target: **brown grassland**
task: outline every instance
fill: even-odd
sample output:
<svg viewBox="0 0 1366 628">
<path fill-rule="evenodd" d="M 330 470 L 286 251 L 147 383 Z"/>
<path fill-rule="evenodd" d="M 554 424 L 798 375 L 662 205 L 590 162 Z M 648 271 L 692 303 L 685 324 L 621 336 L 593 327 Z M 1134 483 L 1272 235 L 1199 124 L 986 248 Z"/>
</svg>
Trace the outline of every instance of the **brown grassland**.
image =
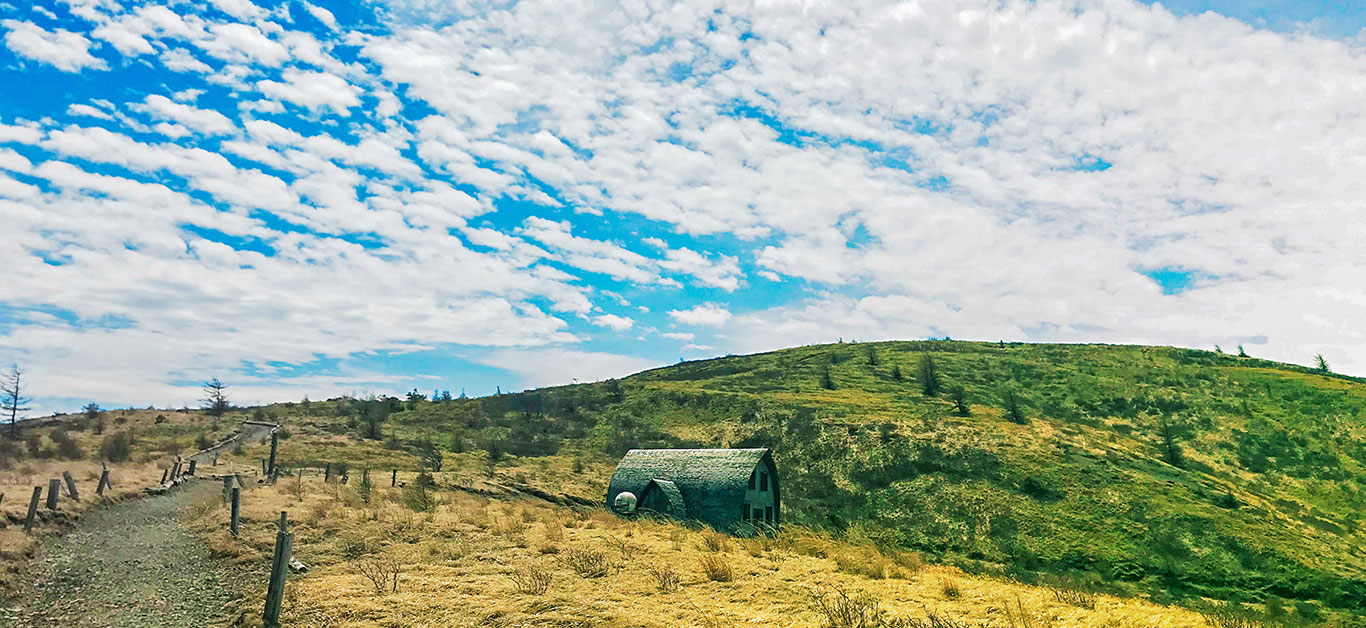
<svg viewBox="0 0 1366 628">
<path fill-rule="evenodd" d="M 297 476 L 249 489 L 243 497 L 243 536 L 234 539 L 226 532 L 226 508 L 216 499 L 194 508 L 187 523 L 207 541 L 214 555 L 229 561 L 260 564 L 269 558 L 279 513 L 288 510 L 294 533 L 294 556 L 309 566 L 307 574 L 291 576 L 282 621 L 290 628 L 500 626 L 770 626 L 868 628 L 905 626 L 1098 627 L 1200 627 L 1214 624 L 1193 611 L 1079 591 L 1027 586 L 1007 579 L 967 575 L 951 567 L 925 565 L 913 554 L 842 541 L 806 529 L 788 528 L 774 538 L 735 539 L 666 522 L 624 520 L 600 509 L 563 507 L 533 498 L 492 499 L 459 489 L 430 489 L 435 504 L 429 512 L 416 512 L 404 489 L 388 487 L 388 474 L 377 474 L 369 503 L 364 500 L 355 474 L 346 486 L 324 483 L 314 469 L 299 483 Z M 265 582 L 249 583 L 237 625 L 258 626 Z M 397 570 L 397 591 L 368 577 Z M 400 473 L 400 482 L 412 487 L 414 476 Z"/>
</svg>

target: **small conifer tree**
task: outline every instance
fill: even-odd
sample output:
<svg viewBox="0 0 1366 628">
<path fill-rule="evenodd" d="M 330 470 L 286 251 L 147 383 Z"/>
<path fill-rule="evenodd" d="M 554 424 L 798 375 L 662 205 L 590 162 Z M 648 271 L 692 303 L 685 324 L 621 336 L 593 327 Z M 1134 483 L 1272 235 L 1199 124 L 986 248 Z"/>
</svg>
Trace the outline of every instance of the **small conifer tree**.
<svg viewBox="0 0 1366 628">
<path fill-rule="evenodd" d="M 956 413 L 960 416 L 970 416 L 971 408 L 965 388 L 961 385 L 954 385 L 949 388 L 950 399 L 954 404 Z"/>
<path fill-rule="evenodd" d="M 828 390 L 835 390 L 835 385 L 828 367 L 822 371 L 820 382 L 821 387 Z"/>
<path fill-rule="evenodd" d="M 922 357 L 920 364 L 919 377 L 923 392 L 928 396 L 934 396 L 939 393 L 941 386 L 941 381 L 935 364 L 931 354 L 925 353 Z"/>
</svg>

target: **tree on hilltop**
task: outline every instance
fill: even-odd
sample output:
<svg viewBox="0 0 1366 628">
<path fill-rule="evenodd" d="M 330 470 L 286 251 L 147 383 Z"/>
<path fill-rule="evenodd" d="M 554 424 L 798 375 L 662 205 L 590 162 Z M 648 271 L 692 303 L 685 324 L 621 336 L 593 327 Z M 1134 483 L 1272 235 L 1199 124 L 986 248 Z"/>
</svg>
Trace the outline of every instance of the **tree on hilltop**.
<svg viewBox="0 0 1366 628">
<path fill-rule="evenodd" d="M 23 395 L 22 372 L 16 364 L 0 386 L 0 410 L 8 413 L 10 420 L 10 433 L 12 438 L 17 438 L 17 420 L 20 413 L 30 410 L 25 404 L 32 400 Z"/>
<path fill-rule="evenodd" d="M 205 396 L 201 401 L 202 408 L 215 418 L 223 416 L 232 407 L 224 389 L 228 387 L 215 377 L 203 385 Z"/>
<path fill-rule="evenodd" d="M 1330 373 L 1332 372 L 1327 362 L 1322 354 L 1316 354 L 1315 358 L 1316 364 L 1315 370 L 1324 373 Z"/>
</svg>

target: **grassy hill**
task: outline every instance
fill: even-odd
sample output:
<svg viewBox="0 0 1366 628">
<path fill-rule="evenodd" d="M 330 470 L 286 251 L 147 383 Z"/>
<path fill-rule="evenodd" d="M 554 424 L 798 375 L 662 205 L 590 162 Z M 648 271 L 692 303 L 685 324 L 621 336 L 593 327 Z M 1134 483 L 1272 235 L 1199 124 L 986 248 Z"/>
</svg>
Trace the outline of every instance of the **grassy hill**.
<svg viewBox="0 0 1366 628">
<path fill-rule="evenodd" d="M 1027 582 L 1062 579 L 1115 593 L 1149 595 L 1160 602 L 1215 598 L 1292 608 L 1294 617 L 1366 607 L 1366 493 L 1366 384 L 1356 379 L 1283 364 L 1201 351 L 1152 347 L 922 341 L 825 345 L 675 364 L 622 379 L 471 399 L 348 399 L 282 404 L 242 412 L 283 421 L 291 435 L 281 450 L 288 468 L 336 463 L 375 469 L 437 467 L 451 485 L 468 485 L 480 478 L 535 485 L 586 499 L 600 499 L 616 458 L 633 446 L 773 447 L 783 480 L 785 521 L 836 535 L 843 542 L 918 552 L 934 562 Z M 148 427 L 147 442 L 185 448 L 198 437 L 192 413 L 174 415 L 161 434 Z M 254 466 L 265 449 L 259 444 L 234 456 Z"/>
</svg>

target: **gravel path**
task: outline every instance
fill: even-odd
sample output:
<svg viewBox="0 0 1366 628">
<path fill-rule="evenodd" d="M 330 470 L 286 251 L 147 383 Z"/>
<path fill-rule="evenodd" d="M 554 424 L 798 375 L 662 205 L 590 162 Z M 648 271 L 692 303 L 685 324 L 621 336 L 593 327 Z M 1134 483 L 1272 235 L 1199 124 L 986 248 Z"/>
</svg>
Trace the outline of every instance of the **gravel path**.
<svg viewBox="0 0 1366 628">
<path fill-rule="evenodd" d="M 244 447 L 253 443 L 266 439 L 278 426 L 274 424 L 255 421 L 244 421 L 238 431 L 230 438 L 209 448 L 191 455 L 186 460 L 196 460 L 199 465 L 206 465 L 213 464 L 220 455 L 231 450 L 239 445 Z"/>
<path fill-rule="evenodd" d="M 84 514 L 67 534 L 45 538 L 27 578 L 31 584 L 0 604 L 0 625 L 9 628 L 100 628 L 204 627 L 219 619 L 233 599 L 225 587 L 226 576 L 209 557 L 203 544 L 180 526 L 178 512 L 196 500 L 217 495 L 218 487 L 207 481 L 193 481 L 165 495 L 124 501 Z"/>
</svg>

